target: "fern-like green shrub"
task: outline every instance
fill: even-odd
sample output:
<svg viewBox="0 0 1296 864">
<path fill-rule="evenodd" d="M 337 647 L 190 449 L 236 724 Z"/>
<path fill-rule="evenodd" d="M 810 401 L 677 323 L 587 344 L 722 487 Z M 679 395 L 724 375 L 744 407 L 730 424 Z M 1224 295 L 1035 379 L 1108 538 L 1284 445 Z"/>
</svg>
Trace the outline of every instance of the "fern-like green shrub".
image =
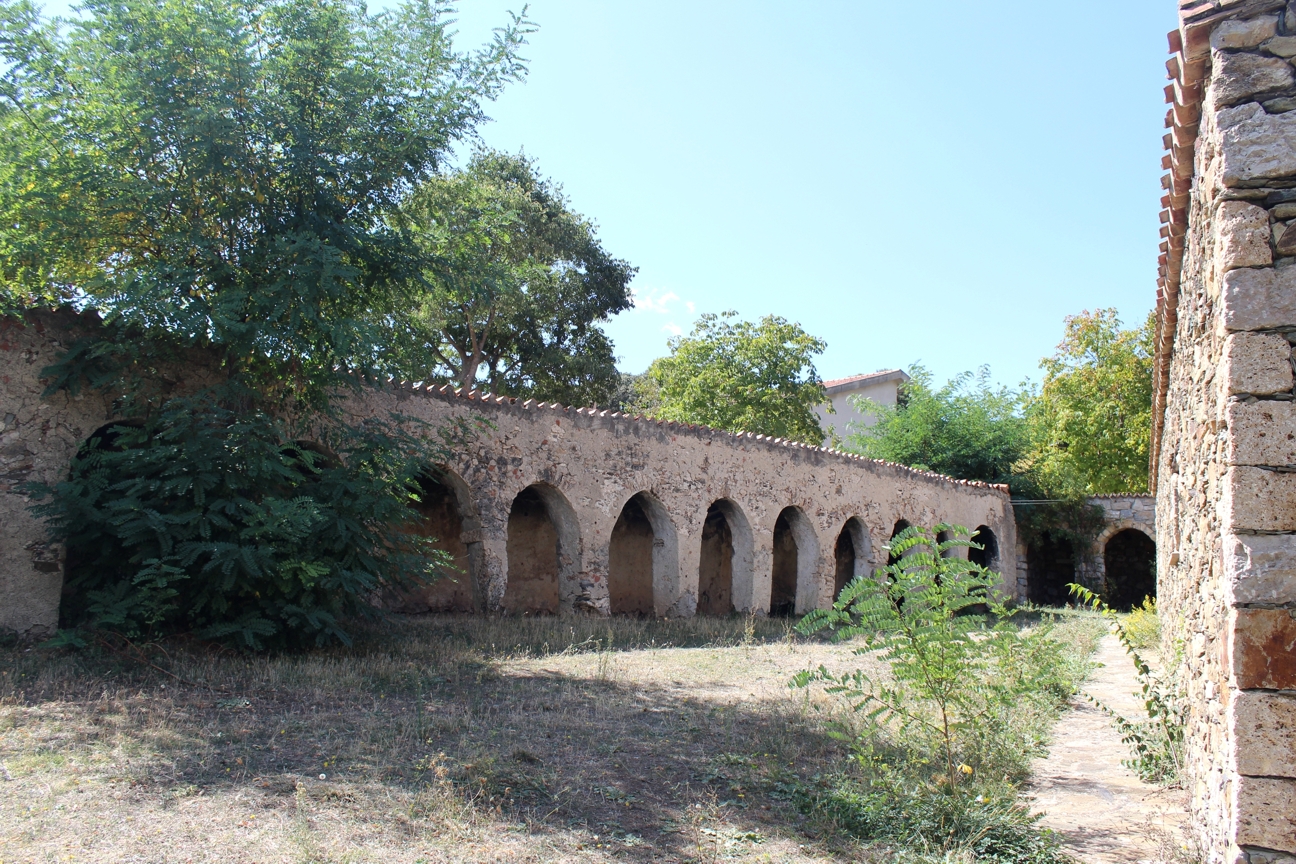
<svg viewBox="0 0 1296 864">
<path fill-rule="evenodd" d="M 1030 759 L 1044 744 L 1054 711 L 1075 691 L 1076 683 L 1068 674 L 1061 643 L 1049 638 L 1049 623 L 1023 630 L 1009 620 L 1014 613 L 993 593 L 1000 576 L 949 552 L 971 545 L 967 528 L 938 524 L 934 529 L 912 526 L 895 537 L 889 550 L 895 562 L 847 585 L 832 609 L 812 611 L 799 626 L 805 634 L 831 627 L 839 639 L 863 638 L 860 654 L 877 651 L 890 666 L 890 678 L 873 677 L 863 670 L 835 676 L 823 668 L 798 674 L 793 683 L 798 687 L 821 681 L 829 692 L 845 697 L 865 719 L 870 734 L 925 754 L 940 769 L 945 783 L 954 788 L 977 772 L 1009 777 L 1024 775 Z"/>
<path fill-rule="evenodd" d="M 187 633 L 252 649 L 346 642 L 345 619 L 375 612 L 370 600 L 381 589 L 410 587 L 436 577 L 450 560 L 416 532 L 411 502 L 420 472 L 445 457 L 450 438 L 426 429 L 410 432 L 400 418 L 326 428 L 316 449 L 298 444 L 285 422 L 259 410 L 237 412 L 211 396 L 171 399 L 137 425 L 119 425 L 81 448 L 64 483 L 31 489 L 42 501 L 33 509 L 49 520 L 54 538 L 67 546 L 68 570 L 61 616 L 66 640 L 75 645 L 85 630 L 110 630 L 132 639 Z"/>
<path fill-rule="evenodd" d="M 1132 721 L 1090 696 L 1085 697 L 1111 718 L 1132 756 L 1121 763 L 1134 771 L 1146 782 L 1175 785 L 1180 782 L 1185 757 L 1184 742 L 1188 713 L 1188 701 L 1182 687 L 1173 676 L 1163 676 L 1155 672 L 1139 653 L 1135 636 L 1100 596 L 1078 584 L 1070 584 L 1068 589 L 1079 601 L 1104 615 L 1134 664 L 1146 718 Z"/>
<path fill-rule="evenodd" d="M 794 687 L 818 683 L 847 700 L 862 723 L 846 727 L 853 740 L 851 756 L 841 772 L 799 792 L 802 810 L 816 819 L 868 841 L 899 847 L 914 856 L 945 856 L 946 860 L 1056 864 L 1067 861 L 1057 841 L 1019 801 L 1015 784 L 1027 775 L 1031 759 L 1042 754 L 1056 716 L 1090 668 L 1069 655 L 1067 645 L 1053 637 L 1052 619 L 1021 627 L 994 590 L 1001 577 L 953 553 L 972 544 L 966 528 L 939 524 L 933 528 L 910 527 L 893 539 L 890 550 L 893 563 L 847 585 L 833 608 L 809 614 L 799 625 L 805 634 L 831 628 L 839 639 L 862 639 L 858 654 L 877 652 L 889 667 L 889 674 L 875 675 L 863 670 L 836 675 L 823 668 L 798 674 Z"/>
</svg>

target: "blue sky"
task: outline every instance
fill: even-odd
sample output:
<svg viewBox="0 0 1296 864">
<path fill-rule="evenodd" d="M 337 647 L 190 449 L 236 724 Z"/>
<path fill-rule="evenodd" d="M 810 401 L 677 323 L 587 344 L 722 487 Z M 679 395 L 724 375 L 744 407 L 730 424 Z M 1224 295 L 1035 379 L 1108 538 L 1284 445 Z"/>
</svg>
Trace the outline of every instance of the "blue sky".
<svg viewBox="0 0 1296 864">
<path fill-rule="evenodd" d="M 1082 5 L 1014 0 L 883 3 L 873 0 L 789 2 L 535 0 L 528 13 L 541 27 L 527 48 L 531 75 L 494 104 L 483 138 L 494 148 L 528 151 L 563 186 L 577 209 L 597 220 L 606 248 L 637 265 L 639 309 L 619 315 L 608 327 L 625 371 L 642 371 L 699 312 L 737 309 L 745 318 L 778 313 L 829 342 L 818 369 L 826 379 L 924 361 L 941 379 L 988 362 L 1002 383 L 1039 377 L 1037 363 L 1061 338 L 1064 315 L 1114 305 L 1128 325 L 1143 319 L 1155 300 L 1167 32 L 1176 24 L 1171 0 L 1096 0 Z M 482 0 L 459 7 L 462 44 L 480 41 L 515 3 Z"/>
<path fill-rule="evenodd" d="M 1001 383 L 1039 377 L 1037 363 L 1061 338 L 1064 315 L 1114 305 L 1129 325 L 1142 319 L 1154 303 L 1167 31 L 1176 24 L 1172 0 L 1096 0 L 1080 5 L 1033 0 L 933 0 L 922 4 L 851 0 L 784 2 L 713 0 L 534 0 L 528 13 L 541 26 L 526 49 L 531 75 L 491 106 L 482 139 L 493 148 L 530 153 L 564 187 L 575 208 L 597 221 L 606 249 L 638 266 L 638 307 L 608 324 L 624 371 L 641 371 L 700 313 L 735 309 L 745 317 L 781 314 L 829 343 L 818 369 L 826 379 L 923 361 L 941 379 L 987 363 Z M 464 0 L 459 13 L 460 45 L 478 44 L 520 4 L 506 0 Z"/>
</svg>

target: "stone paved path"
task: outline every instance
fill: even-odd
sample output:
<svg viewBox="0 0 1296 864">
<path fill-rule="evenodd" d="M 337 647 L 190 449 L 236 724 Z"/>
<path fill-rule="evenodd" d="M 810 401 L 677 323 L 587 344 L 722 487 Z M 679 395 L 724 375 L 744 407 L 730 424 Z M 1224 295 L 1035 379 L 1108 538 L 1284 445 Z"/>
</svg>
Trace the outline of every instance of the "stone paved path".
<svg viewBox="0 0 1296 864">
<path fill-rule="evenodd" d="M 1166 790 L 1145 783 L 1119 763 L 1129 755 L 1108 717 L 1079 695 L 1057 725 L 1049 755 L 1035 763 L 1030 788 L 1035 809 L 1047 813 L 1042 823 L 1063 835 L 1068 851 L 1085 864 L 1170 864 L 1182 842 L 1182 827 L 1186 821 L 1185 794 L 1180 790 Z M 1126 717 L 1139 716 L 1135 668 L 1114 635 L 1110 634 L 1103 639 L 1094 660 L 1101 664 L 1082 689 Z"/>
</svg>

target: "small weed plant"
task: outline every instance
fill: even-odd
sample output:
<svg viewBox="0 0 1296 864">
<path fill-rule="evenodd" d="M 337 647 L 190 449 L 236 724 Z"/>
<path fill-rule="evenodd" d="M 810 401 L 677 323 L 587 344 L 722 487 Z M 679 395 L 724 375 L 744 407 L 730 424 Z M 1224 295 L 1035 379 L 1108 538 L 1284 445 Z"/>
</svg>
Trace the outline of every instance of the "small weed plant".
<svg viewBox="0 0 1296 864">
<path fill-rule="evenodd" d="M 1187 698 L 1172 679 L 1156 674 L 1138 651 L 1138 647 L 1146 647 L 1146 624 L 1131 632 L 1128 619 L 1124 624 L 1096 593 L 1076 584 L 1067 586 L 1076 599 L 1104 615 L 1135 665 L 1147 720 L 1130 720 L 1089 695 L 1085 697 L 1109 716 L 1131 751 L 1131 758 L 1121 763 L 1136 772 L 1145 782 L 1176 785 L 1180 782 L 1184 755 L 1184 735 L 1187 718 Z M 1143 608 L 1130 615 L 1130 619 L 1141 612 L 1146 617 L 1149 606 L 1155 616 L 1155 604 L 1145 600 Z"/>
<path fill-rule="evenodd" d="M 993 589 L 1001 577 L 956 554 L 960 548 L 973 546 L 966 528 L 941 524 L 933 528 L 909 527 L 891 541 L 891 564 L 846 586 L 832 609 L 810 613 L 799 626 L 804 634 L 831 628 L 839 639 L 863 639 L 857 654 L 876 652 L 889 664 L 890 676 L 874 676 L 863 670 L 836 675 L 823 668 L 798 674 L 792 685 L 804 687 L 817 682 L 848 701 L 863 724 L 853 727 L 852 763 L 840 777 L 803 791 L 803 808 L 861 838 L 902 847 L 917 854 L 953 855 L 976 861 L 1046 862 L 1065 861 L 1056 841 L 1018 801 L 1015 784 L 1027 774 L 1030 759 L 1040 753 L 1057 712 L 1087 671 L 1087 664 L 1071 662 L 1062 643 L 1050 637 L 1054 624 L 1048 619 L 1033 627 L 1020 627 Z"/>
<path fill-rule="evenodd" d="M 1122 623 L 1129 642 L 1134 647 L 1140 649 L 1156 648 L 1160 645 L 1161 627 L 1155 599 L 1146 596 L 1142 604 L 1134 608 L 1125 618 Z"/>
</svg>

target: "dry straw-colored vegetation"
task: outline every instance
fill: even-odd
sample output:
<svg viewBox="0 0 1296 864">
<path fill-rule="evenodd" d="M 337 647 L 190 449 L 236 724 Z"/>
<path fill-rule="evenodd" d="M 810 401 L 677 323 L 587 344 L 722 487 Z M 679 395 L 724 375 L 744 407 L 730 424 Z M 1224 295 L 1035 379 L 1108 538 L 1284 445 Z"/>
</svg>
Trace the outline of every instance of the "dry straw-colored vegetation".
<svg viewBox="0 0 1296 864">
<path fill-rule="evenodd" d="M 788 791 L 841 762 L 847 745 L 832 735 L 834 720 L 849 722 L 848 714 L 822 692 L 788 689 L 794 672 L 823 664 L 837 670 L 859 667 L 851 647 L 795 636 L 788 621 L 738 618 L 664 621 L 436 617 L 392 620 L 364 634 L 355 647 L 269 658 L 170 644 L 147 652 L 151 666 L 107 650 L 66 653 L 10 646 L 0 654 L 0 861 L 470 862 L 495 861 L 772 861 L 887 860 L 801 815 Z"/>
</svg>

